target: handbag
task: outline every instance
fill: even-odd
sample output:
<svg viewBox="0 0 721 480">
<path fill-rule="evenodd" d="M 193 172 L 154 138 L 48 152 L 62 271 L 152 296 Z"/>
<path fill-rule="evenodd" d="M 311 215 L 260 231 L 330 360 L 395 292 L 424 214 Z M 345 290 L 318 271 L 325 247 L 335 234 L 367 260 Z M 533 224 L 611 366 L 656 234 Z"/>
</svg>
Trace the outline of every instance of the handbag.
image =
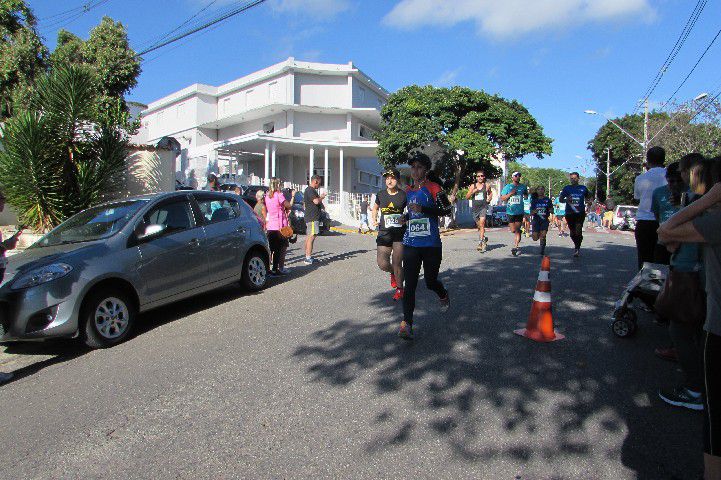
<svg viewBox="0 0 721 480">
<path fill-rule="evenodd" d="M 662 289 L 655 302 L 654 307 L 659 317 L 676 322 L 697 325 L 705 322 L 706 312 L 706 296 L 699 272 L 686 272 L 670 270 Z"/>
<path fill-rule="evenodd" d="M 290 226 L 290 222 L 287 211 L 284 208 L 284 214 L 287 224 L 287 225 L 280 228 L 280 233 L 282 237 L 286 239 L 290 239 L 294 235 L 294 231 L 292 227 Z"/>
</svg>

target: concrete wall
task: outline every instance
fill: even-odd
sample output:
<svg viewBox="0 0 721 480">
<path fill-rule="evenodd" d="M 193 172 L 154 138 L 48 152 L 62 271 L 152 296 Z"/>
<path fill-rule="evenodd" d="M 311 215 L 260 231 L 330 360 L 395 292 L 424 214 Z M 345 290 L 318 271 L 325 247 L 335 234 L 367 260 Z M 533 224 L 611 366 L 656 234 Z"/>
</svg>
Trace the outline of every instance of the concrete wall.
<svg viewBox="0 0 721 480">
<path fill-rule="evenodd" d="M 384 104 L 384 100 L 367 85 L 356 78 L 352 76 L 352 108 L 379 108 Z"/>
<path fill-rule="evenodd" d="M 175 190 L 175 154 L 169 150 L 135 150 L 126 159 L 126 184 L 122 196 L 130 196 Z"/>
<path fill-rule="evenodd" d="M 349 140 L 347 129 L 346 115 L 311 114 L 307 113 L 296 112 L 294 115 L 294 136 L 304 138 L 308 138 L 316 140 Z"/>
<path fill-rule="evenodd" d="M 217 104 L 217 118 L 222 118 L 241 113 L 248 110 L 262 106 L 278 103 L 292 103 L 292 99 L 289 96 L 288 82 L 290 81 L 290 75 L 286 73 L 268 79 L 219 96 Z"/>
<path fill-rule="evenodd" d="M 301 74 L 295 73 L 295 96 L 294 103 L 299 105 L 335 107 L 344 108 L 349 107 L 350 99 L 350 94 L 348 90 L 348 76 L 320 75 Z"/>
<path fill-rule="evenodd" d="M 283 112 L 270 116 L 264 117 L 260 119 L 240 123 L 218 130 L 218 140 L 226 140 L 238 136 L 258 132 L 262 132 L 264 123 L 275 122 L 275 134 L 288 135 L 286 122 L 287 116 L 285 112 Z"/>
</svg>

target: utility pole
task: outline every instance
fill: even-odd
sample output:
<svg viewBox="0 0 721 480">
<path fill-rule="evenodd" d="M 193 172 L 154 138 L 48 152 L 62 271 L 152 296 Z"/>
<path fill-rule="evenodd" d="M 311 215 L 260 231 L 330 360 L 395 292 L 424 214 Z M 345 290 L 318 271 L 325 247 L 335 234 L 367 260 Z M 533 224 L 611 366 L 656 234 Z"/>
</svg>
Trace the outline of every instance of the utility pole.
<svg viewBox="0 0 721 480">
<path fill-rule="evenodd" d="M 643 148 L 641 160 L 643 164 L 646 154 L 648 148 L 648 134 L 649 112 L 649 102 L 646 98 L 644 108 L 644 138 L 642 148 Z"/>
<path fill-rule="evenodd" d="M 610 148 L 607 148 L 607 160 L 606 181 L 606 194 L 607 202 L 610 195 L 610 174 L 611 176 L 610 169 Z"/>
<path fill-rule="evenodd" d="M 548 196 L 550 197 L 552 196 L 551 187 L 551 177 L 549 174 L 548 181 Z"/>
</svg>

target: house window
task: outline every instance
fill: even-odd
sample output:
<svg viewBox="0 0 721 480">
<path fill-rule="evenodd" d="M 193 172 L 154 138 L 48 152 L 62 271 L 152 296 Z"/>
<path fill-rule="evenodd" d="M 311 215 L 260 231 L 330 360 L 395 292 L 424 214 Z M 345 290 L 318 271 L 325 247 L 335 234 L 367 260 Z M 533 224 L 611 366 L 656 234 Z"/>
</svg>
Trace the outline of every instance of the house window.
<svg viewBox="0 0 721 480">
<path fill-rule="evenodd" d="M 379 189 L 381 182 L 381 177 L 378 175 L 363 171 L 358 171 L 358 183 L 371 186 Z"/>
<path fill-rule="evenodd" d="M 363 87 L 359 87 L 358 92 L 358 97 L 360 102 L 363 102 L 365 99 L 365 95 L 366 91 Z"/>
<path fill-rule="evenodd" d="M 368 127 L 362 124 L 361 124 L 359 128 L 359 136 L 366 139 L 370 140 L 374 140 L 376 132 Z"/>
</svg>

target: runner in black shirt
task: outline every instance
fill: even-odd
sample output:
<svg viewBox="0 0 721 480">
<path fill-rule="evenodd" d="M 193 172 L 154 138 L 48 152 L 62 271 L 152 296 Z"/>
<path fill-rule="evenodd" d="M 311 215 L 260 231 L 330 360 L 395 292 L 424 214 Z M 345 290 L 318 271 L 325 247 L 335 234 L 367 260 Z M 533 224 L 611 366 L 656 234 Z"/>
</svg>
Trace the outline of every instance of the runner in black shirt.
<svg viewBox="0 0 721 480">
<path fill-rule="evenodd" d="M 372 211 L 372 217 L 373 225 L 378 229 L 377 246 L 377 262 L 380 269 L 390 273 L 390 286 L 396 290 L 393 299 L 398 300 L 403 298 L 403 285 L 402 266 L 404 226 L 400 221 L 406 205 L 406 193 L 398 188 L 399 172 L 395 169 L 390 169 L 383 174 L 387 188 L 378 192 Z M 379 209 L 381 213 L 380 219 L 377 218 Z"/>
</svg>

